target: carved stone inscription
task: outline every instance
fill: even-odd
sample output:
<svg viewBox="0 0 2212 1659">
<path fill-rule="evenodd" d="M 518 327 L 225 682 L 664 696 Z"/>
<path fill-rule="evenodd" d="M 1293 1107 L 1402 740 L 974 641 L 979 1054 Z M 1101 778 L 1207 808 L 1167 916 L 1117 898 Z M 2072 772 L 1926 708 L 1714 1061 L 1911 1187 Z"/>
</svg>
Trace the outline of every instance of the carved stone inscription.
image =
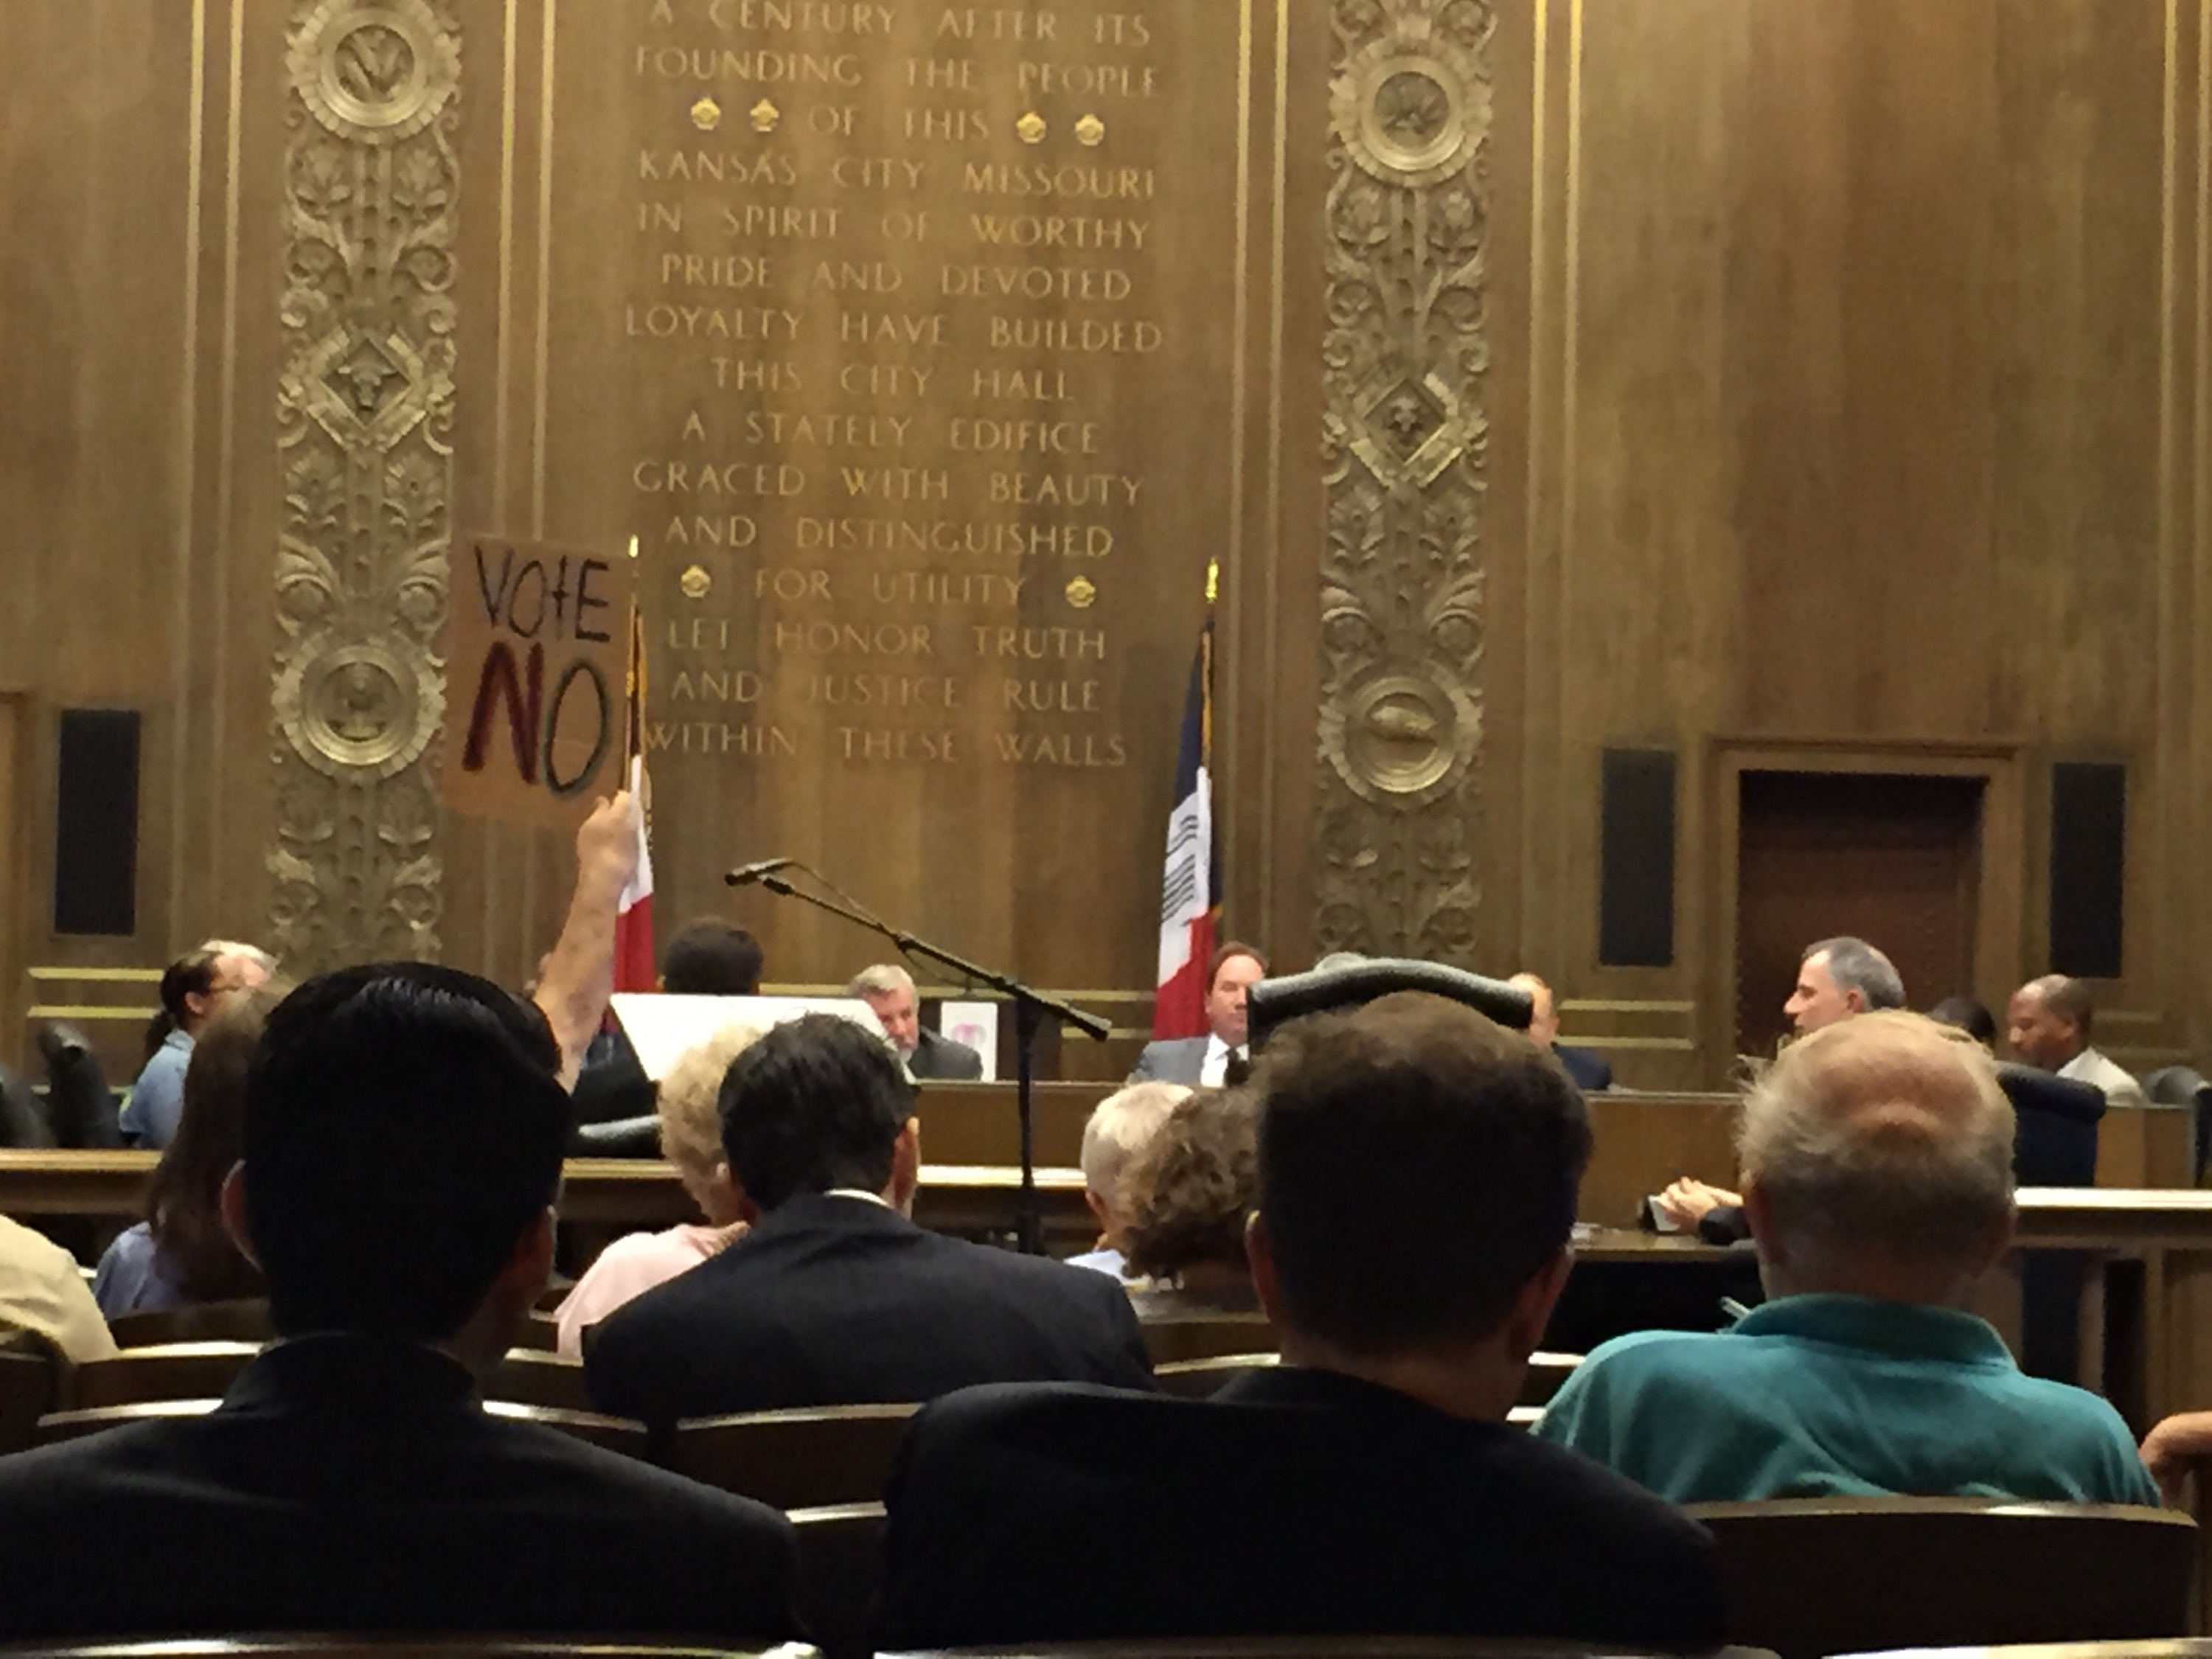
<svg viewBox="0 0 2212 1659">
<path fill-rule="evenodd" d="M 1131 766 L 1133 725 L 1162 700 L 1132 684 L 1189 651 L 1230 463 L 1226 411 L 1235 85 L 1201 82 L 1203 63 L 1234 64 L 1237 7 L 1075 0 L 1043 8 L 782 0 L 654 0 L 639 5 L 618 68 L 639 117 L 619 225 L 630 246 L 629 290 L 614 324 L 641 387 L 625 478 L 645 550 L 656 660 L 649 745 L 658 766 L 701 764 L 866 774 L 894 768 L 1097 775 Z M 1180 150 L 1194 103 L 1212 106 L 1210 145 Z"/>
</svg>

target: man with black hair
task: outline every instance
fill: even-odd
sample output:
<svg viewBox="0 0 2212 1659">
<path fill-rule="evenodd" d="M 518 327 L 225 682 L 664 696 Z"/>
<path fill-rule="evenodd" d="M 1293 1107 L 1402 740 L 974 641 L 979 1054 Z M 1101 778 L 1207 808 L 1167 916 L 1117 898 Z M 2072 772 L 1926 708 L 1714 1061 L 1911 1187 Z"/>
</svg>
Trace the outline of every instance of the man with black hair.
<svg viewBox="0 0 2212 1659">
<path fill-rule="evenodd" d="M 567 1111 L 552 1036 L 538 1013 L 476 976 L 428 964 L 349 968 L 307 982 L 275 1010 L 248 1073 L 242 1159 L 223 1190 L 224 1219 L 264 1270 L 279 1341 L 252 1363 L 210 1415 L 134 1426 L 0 1461 L 0 1558 L 9 1567 L 0 1632 L 9 1637 L 307 1630 L 684 1632 L 762 1643 L 789 1636 L 794 1535 L 775 1512 L 541 1428 L 487 1416 L 477 1393 L 546 1280 Z"/>
<path fill-rule="evenodd" d="M 1579 1182 L 1592 1146 L 1586 1105 L 1561 1068 L 1524 1037 L 1442 998 L 1400 993 L 1348 1015 L 1315 1016 L 1279 1030 L 1249 1080 L 1261 1104 L 1258 1212 L 1247 1233 L 1255 1288 L 1280 1334 L 1283 1363 L 1196 1401 L 1061 1386 L 973 1389 L 933 1404 L 914 1420 L 890 1476 L 889 1555 L 879 1641 L 887 1647 L 1380 1632 L 1702 1646 L 1720 1640 L 1723 1614 L 1709 1537 L 1645 1492 L 1506 1425 L 1531 1353 L 1566 1277 Z"/>
<path fill-rule="evenodd" d="M 586 1344 L 586 1383 L 602 1410 L 659 1425 L 690 1417 L 805 1406 L 921 1401 L 974 1382 L 1064 1378 L 1148 1389 L 1150 1369 L 1127 1296 L 1100 1274 L 927 1232 L 907 1218 L 921 1166 L 913 1090 L 882 1038 L 842 1017 L 810 1015 L 773 1029 L 733 1062 L 720 1096 L 725 1152 L 749 1232 L 716 1256 L 635 1299 L 592 1330 Z"/>
<path fill-rule="evenodd" d="M 2007 1036 L 2008 1047 L 2021 1063 L 2100 1089 L 2111 1106 L 2145 1109 L 2148 1102 L 2136 1079 L 2092 1046 L 2094 1006 L 2085 982 L 2054 973 L 2022 984 L 2008 1001 Z"/>
<path fill-rule="evenodd" d="M 670 939 L 661 954 L 658 989 L 670 995 L 757 996 L 764 959 L 761 945 L 749 932 L 720 918 L 703 916 L 687 924 Z M 647 1077 L 626 1034 L 617 1028 L 599 1031 L 592 1042 L 572 1092 L 572 1118 L 576 1124 L 607 1123 L 647 1116 L 654 1112 L 659 1093 L 654 1080 Z"/>
</svg>

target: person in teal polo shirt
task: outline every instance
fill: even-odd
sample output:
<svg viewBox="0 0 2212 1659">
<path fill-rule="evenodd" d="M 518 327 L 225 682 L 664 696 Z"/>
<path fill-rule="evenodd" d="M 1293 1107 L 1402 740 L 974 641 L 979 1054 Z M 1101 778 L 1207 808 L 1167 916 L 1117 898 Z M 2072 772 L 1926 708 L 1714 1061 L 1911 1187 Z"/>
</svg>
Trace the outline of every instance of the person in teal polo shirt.
<svg viewBox="0 0 2212 1659">
<path fill-rule="evenodd" d="M 2021 1374 L 1996 1330 L 1966 1310 L 1974 1283 L 2008 1248 L 2013 1227 L 2012 1113 L 1986 1053 L 1917 1014 L 1872 1013 L 1814 1032 L 1787 1049 L 1748 1094 L 1738 1136 L 1746 1207 L 1770 1300 L 1723 1334 L 1640 1332 L 1598 1346 L 1553 1401 L 1536 1431 L 1677 1503 L 1858 1495 L 1954 1496 L 2156 1504 L 2160 1495 L 2118 1413 L 2094 1394 Z"/>
</svg>

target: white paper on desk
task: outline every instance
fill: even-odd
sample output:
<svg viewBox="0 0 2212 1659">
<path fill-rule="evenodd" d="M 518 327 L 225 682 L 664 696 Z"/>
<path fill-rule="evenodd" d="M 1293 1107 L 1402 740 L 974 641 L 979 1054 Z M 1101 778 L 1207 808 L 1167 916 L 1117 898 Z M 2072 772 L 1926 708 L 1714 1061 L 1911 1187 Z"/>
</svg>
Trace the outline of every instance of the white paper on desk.
<svg viewBox="0 0 2212 1659">
<path fill-rule="evenodd" d="M 881 1038 L 883 1027 L 866 1001 L 837 997 L 726 996 L 627 993 L 614 994 L 610 1002 L 647 1077 L 658 1082 L 684 1053 L 732 1025 L 749 1024 L 764 1030 L 811 1012 L 829 1013 L 848 1018 Z"/>
<path fill-rule="evenodd" d="M 981 1081 L 996 1081 L 1000 1004 L 989 1001 L 947 1000 L 941 1003 L 939 1009 L 939 1030 L 941 1036 L 976 1050 L 982 1060 Z"/>
</svg>

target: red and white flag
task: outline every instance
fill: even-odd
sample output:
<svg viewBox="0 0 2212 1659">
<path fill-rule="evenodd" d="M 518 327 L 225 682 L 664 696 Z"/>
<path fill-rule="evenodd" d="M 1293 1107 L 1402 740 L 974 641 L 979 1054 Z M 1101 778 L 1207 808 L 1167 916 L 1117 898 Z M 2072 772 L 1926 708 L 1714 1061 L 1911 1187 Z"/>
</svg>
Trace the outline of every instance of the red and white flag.
<svg viewBox="0 0 2212 1659">
<path fill-rule="evenodd" d="M 1174 805 L 1167 826 L 1153 1036 L 1161 1039 L 1204 1036 L 1211 1030 L 1206 1010 L 1206 973 L 1214 946 L 1219 913 L 1219 880 L 1213 846 L 1210 770 L 1213 625 L 1211 611 L 1217 577 L 1210 567 L 1207 588 L 1208 610 L 1192 671 L 1179 739 Z"/>
</svg>

